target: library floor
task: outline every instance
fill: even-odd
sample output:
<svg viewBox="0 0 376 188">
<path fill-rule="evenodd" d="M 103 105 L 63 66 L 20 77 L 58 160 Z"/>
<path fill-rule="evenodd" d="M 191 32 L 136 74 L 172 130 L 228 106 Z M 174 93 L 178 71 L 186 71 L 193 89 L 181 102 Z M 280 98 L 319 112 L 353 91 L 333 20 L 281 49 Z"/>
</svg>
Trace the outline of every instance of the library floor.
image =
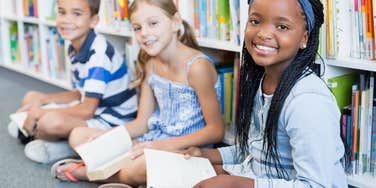
<svg viewBox="0 0 376 188">
<path fill-rule="evenodd" d="M 62 182 L 50 176 L 50 165 L 37 164 L 26 158 L 23 152 L 24 146 L 17 140 L 8 135 L 7 129 L 7 125 L 9 121 L 8 115 L 16 110 L 19 106 L 23 95 L 29 90 L 37 90 L 47 92 L 61 91 L 62 90 L 31 78 L 8 70 L 0 67 L 0 102 L 1 100 L 0 109 L 0 188 L 18 188 L 22 187 L 33 188 L 89 188 L 95 188 L 99 184 L 81 182 L 77 183 L 72 183 Z"/>
</svg>

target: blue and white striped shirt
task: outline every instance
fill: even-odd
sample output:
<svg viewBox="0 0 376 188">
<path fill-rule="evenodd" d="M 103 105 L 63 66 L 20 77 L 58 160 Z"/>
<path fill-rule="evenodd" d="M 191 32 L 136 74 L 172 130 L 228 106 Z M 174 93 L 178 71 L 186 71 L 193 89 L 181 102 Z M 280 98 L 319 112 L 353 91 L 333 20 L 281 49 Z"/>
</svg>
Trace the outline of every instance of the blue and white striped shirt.
<svg viewBox="0 0 376 188">
<path fill-rule="evenodd" d="M 137 109 L 137 97 L 135 89 L 129 89 L 128 85 L 130 81 L 130 77 L 125 60 L 103 36 L 98 35 L 92 30 L 91 30 L 78 53 L 75 54 L 71 45 L 69 48 L 69 56 L 71 61 L 72 81 L 74 88 L 80 91 L 82 97 L 89 97 L 98 98 L 100 102 L 95 112 L 94 118 L 98 118 L 102 119 L 112 126 L 122 125 L 126 122 L 136 117 Z"/>
<path fill-rule="evenodd" d="M 224 165 L 224 169 L 232 174 L 249 177 L 255 180 L 255 188 L 262 188 L 266 187 L 277 188 L 282 187 L 287 188 L 291 187 L 318 188 L 342 188 L 347 187 L 346 175 L 342 166 L 340 160 L 344 154 L 344 147 L 340 138 L 340 114 L 334 97 L 321 79 L 312 74 L 303 78 L 297 82 L 286 99 L 278 121 L 277 144 L 277 149 L 279 153 L 281 165 L 286 171 L 288 175 L 287 179 L 278 179 L 274 164 L 269 164 L 265 167 L 265 152 L 262 151 L 265 125 L 268 111 L 271 101 L 271 96 L 266 96 L 261 92 L 261 83 L 254 100 L 255 101 L 253 118 L 250 129 L 248 142 L 249 148 L 249 156 L 245 162 L 236 160 L 235 151 L 235 146 L 224 147 L 219 149 Z M 270 173 L 265 169 L 271 167 Z"/>
</svg>

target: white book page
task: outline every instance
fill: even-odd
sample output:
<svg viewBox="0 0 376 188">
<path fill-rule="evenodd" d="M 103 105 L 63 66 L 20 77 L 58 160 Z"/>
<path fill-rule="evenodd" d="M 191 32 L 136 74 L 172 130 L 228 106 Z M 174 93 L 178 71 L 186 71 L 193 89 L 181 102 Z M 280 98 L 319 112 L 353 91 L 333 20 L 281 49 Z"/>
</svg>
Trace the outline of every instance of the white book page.
<svg viewBox="0 0 376 188">
<path fill-rule="evenodd" d="M 21 132 L 26 136 L 28 136 L 28 134 L 24 128 L 23 127 L 24 123 L 26 120 L 28 113 L 26 112 L 16 112 L 18 113 L 14 113 L 9 116 L 9 117 L 11 120 L 12 121 L 16 124 L 17 124 L 18 127 Z"/>
<path fill-rule="evenodd" d="M 175 153 L 157 150 L 145 149 L 144 151 L 146 163 L 147 171 L 147 187 L 150 188 L 152 187 L 155 188 L 161 187 L 166 188 L 190 188 L 199 182 L 203 180 L 207 179 L 216 175 L 215 171 L 208 159 L 205 158 L 193 157 L 189 159 L 185 159 L 183 155 Z"/>
<path fill-rule="evenodd" d="M 27 111 L 23 111 L 25 112 L 17 112 L 9 115 L 10 120 L 16 123 L 20 131 L 26 136 L 28 136 L 28 134 L 23 127 L 24 124 L 28 115 Z M 40 108 L 47 109 L 61 108 L 65 107 L 74 106 L 79 104 L 79 101 L 72 101 L 72 102 L 65 104 L 61 104 L 51 103 L 43 106 Z"/>
<path fill-rule="evenodd" d="M 131 137 L 128 132 L 124 126 L 119 126 L 109 131 L 93 140 L 87 143 L 81 145 L 75 148 L 75 149 L 84 161 L 89 171 L 90 171 L 99 167 L 106 163 L 111 161 L 121 155 L 127 152 L 131 149 L 132 145 Z"/>
</svg>

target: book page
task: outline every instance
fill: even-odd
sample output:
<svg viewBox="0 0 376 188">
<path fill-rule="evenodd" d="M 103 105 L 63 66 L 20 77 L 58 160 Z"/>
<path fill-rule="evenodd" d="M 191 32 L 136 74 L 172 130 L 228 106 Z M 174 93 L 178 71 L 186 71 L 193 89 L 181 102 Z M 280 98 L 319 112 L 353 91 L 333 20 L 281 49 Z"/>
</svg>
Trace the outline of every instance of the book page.
<svg viewBox="0 0 376 188">
<path fill-rule="evenodd" d="M 110 162 L 121 155 L 125 154 L 131 149 L 132 145 L 131 137 L 128 132 L 124 126 L 119 126 L 112 129 L 104 134 L 89 142 L 81 145 L 75 148 L 77 152 L 84 161 L 87 167 L 88 171 L 91 171 L 102 166 L 106 163 Z"/>
<path fill-rule="evenodd" d="M 190 188 L 201 181 L 217 175 L 215 171 L 208 159 L 204 158 L 197 157 L 193 157 L 187 160 L 182 154 L 150 149 L 145 149 L 144 151 L 146 163 L 147 173 L 147 188 L 157 188 L 161 187 L 166 188 Z"/>
<path fill-rule="evenodd" d="M 15 123 L 16 123 L 19 129 L 22 133 L 24 136 L 28 137 L 28 133 L 26 131 L 23 127 L 24 124 L 28 115 L 27 111 L 22 111 L 24 112 L 17 112 L 9 115 L 9 118 Z M 65 104 L 59 104 L 51 103 L 43 106 L 40 108 L 47 109 L 53 109 L 67 107 L 74 106 L 79 104 L 79 101 L 72 101 L 72 102 Z"/>
<path fill-rule="evenodd" d="M 28 137 L 28 133 L 26 131 L 23 127 L 24 123 L 26 120 L 28 113 L 26 112 L 16 112 L 18 113 L 14 113 L 9 116 L 9 117 L 11 120 L 12 121 L 17 125 L 19 129 L 22 133 L 24 136 Z"/>
</svg>

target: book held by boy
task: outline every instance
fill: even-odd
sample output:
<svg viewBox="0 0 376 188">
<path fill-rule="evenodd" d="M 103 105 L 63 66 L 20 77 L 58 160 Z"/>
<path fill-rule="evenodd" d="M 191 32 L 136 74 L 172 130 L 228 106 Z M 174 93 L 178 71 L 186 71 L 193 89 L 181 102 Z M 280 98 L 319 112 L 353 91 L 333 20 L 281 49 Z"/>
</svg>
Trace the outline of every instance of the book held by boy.
<svg viewBox="0 0 376 188">
<path fill-rule="evenodd" d="M 130 136 L 128 132 L 124 126 L 119 126 L 114 128 L 99 136 L 93 140 L 87 143 L 80 145 L 75 148 L 76 151 L 80 156 L 84 162 L 87 169 L 87 175 L 90 181 L 97 180 L 101 180 L 106 179 L 113 175 L 117 172 L 123 167 L 132 163 L 132 159 L 131 159 L 128 151 L 132 148 L 132 141 Z"/>
<path fill-rule="evenodd" d="M 25 137 L 29 137 L 28 133 L 26 131 L 23 127 L 28 115 L 28 112 L 26 111 L 22 111 L 24 112 L 17 112 L 9 115 L 9 117 L 17 126 L 19 130 Z M 68 107 L 78 105 L 79 103 L 79 101 L 72 101 L 72 102 L 65 104 L 61 104 L 51 103 L 43 106 L 40 108 L 47 109 L 52 109 Z"/>
<path fill-rule="evenodd" d="M 189 159 L 185 159 L 183 155 L 175 153 L 164 151 L 149 149 L 144 149 L 144 153 L 146 162 L 147 176 L 147 188 L 190 188 L 201 181 L 212 177 L 216 176 L 216 172 L 208 159 L 199 157 L 192 157 Z"/>
</svg>

